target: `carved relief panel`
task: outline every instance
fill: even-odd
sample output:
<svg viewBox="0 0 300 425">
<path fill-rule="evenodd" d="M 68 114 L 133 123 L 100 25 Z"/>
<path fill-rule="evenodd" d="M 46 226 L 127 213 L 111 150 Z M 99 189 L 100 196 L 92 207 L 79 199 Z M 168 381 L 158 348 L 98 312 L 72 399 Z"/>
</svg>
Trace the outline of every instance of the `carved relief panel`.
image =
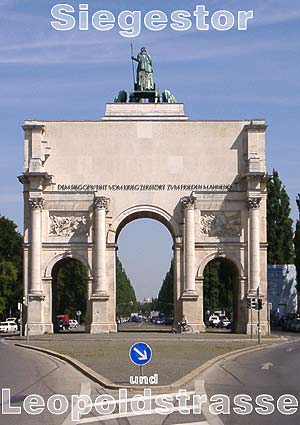
<svg viewBox="0 0 300 425">
<path fill-rule="evenodd" d="M 86 235 L 88 232 L 88 218 L 84 215 L 79 216 L 73 215 L 55 215 L 50 213 L 49 218 L 49 235 L 54 236 L 69 237 L 75 234 L 79 236 L 82 235 Z"/>
<path fill-rule="evenodd" d="M 207 236 L 214 237 L 238 237 L 241 235 L 242 227 L 241 219 L 241 215 L 239 211 L 226 211 L 222 212 L 214 211 L 202 211 L 200 219 L 200 233 Z"/>
</svg>

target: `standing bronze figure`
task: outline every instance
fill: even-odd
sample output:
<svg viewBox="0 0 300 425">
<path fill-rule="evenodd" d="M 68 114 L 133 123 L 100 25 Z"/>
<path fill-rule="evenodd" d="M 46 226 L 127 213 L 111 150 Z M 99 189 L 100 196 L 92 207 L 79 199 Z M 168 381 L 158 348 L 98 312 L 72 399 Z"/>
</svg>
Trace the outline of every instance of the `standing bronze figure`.
<svg viewBox="0 0 300 425">
<path fill-rule="evenodd" d="M 145 47 L 142 47 L 139 53 L 136 58 L 132 55 L 132 60 L 138 62 L 137 73 L 137 83 L 139 91 L 149 91 L 154 90 L 153 71 L 152 60 Z"/>
</svg>

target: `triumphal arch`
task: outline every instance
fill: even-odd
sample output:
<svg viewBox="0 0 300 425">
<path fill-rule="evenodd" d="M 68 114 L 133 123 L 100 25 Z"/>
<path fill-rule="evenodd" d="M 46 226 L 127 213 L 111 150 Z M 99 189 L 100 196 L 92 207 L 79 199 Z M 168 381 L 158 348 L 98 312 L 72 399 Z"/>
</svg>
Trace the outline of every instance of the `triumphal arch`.
<svg viewBox="0 0 300 425">
<path fill-rule="evenodd" d="M 173 238 L 174 264 L 174 294 L 175 322 L 185 316 L 195 332 L 204 330 L 203 313 L 203 275 L 205 266 L 213 259 L 224 258 L 231 262 L 236 271 L 237 283 L 234 290 L 235 310 L 235 331 L 242 333 L 250 332 L 250 316 L 246 300 L 248 295 L 255 294 L 258 287 L 265 301 L 267 294 L 266 192 L 265 139 L 266 123 L 262 120 L 242 120 L 222 121 L 190 120 L 185 114 L 183 103 L 175 103 L 175 97 L 166 91 L 163 99 L 159 94 L 151 99 L 149 86 L 146 102 L 141 101 L 141 91 L 137 85 L 129 101 L 123 91 L 114 103 L 106 105 L 105 115 L 97 121 L 62 121 L 28 120 L 24 121 L 24 173 L 19 177 L 24 189 L 24 277 L 30 332 L 35 335 L 53 331 L 52 308 L 52 272 L 57 262 L 65 258 L 75 258 L 85 266 L 88 274 L 88 310 L 87 331 L 93 333 L 116 332 L 116 255 L 118 235 L 125 225 L 134 219 L 147 218 L 158 220 L 166 226 Z M 262 312 L 262 334 L 267 331 L 267 310 L 265 302 Z"/>
</svg>

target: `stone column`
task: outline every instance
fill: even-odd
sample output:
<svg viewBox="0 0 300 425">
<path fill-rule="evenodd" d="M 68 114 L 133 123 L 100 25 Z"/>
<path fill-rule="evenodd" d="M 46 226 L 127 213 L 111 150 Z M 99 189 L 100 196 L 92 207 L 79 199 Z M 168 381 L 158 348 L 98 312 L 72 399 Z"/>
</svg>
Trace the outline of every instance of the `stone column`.
<svg viewBox="0 0 300 425">
<path fill-rule="evenodd" d="M 109 199 L 103 196 L 99 197 L 95 197 L 94 203 L 95 211 L 95 255 L 94 259 L 95 263 L 94 278 L 94 282 L 93 295 L 99 296 L 107 294 L 106 281 L 106 214 L 108 207 L 109 203 Z"/>
<path fill-rule="evenodd" d="M 259 224 L 260 216 L 259 211 L 261 199 L 260 197 L 254 197 L 248 199 L 248 203 L 250 223 L 250 239 L 249 237 L 250 246 L 250 292 L 256 291 L 258 286 L 260 286 L 260 228 Z"/>
<path fill-rule="evenodd" d="M 184 282 L 184 293 L 195 293 L 195 214 L 194 210 L 195 202 L 195 198 L 191 196 L 180 199 L 182 203 L 184 210 L 185 224 L 184 247 L 184 254 L 185 264 L 184 273 L 185 277 Z"/>
<path fill-rule="evenodd" d="M 31 227 L 30 250 L 30 259 L 31 263 L 30 272 L 30 278 L 29 293 L 33 295 L 35 294 L 37 295 L 42 293 L 41 284 L 41 211 L 43 208 L 44 200 L 41 196 L 36 198 L 30 198 L 29 203 L 31 207 Z"/>
</svg>

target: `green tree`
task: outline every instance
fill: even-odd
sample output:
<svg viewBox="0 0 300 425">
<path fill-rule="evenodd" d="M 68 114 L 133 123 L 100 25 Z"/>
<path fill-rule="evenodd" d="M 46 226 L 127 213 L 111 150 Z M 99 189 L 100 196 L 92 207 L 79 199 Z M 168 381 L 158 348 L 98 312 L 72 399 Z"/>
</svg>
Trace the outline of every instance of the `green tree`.
<svg viewBox="0 0 300 425">
<path fill-rule="evenodd" d="M 117 297 L 116 295 L 117 301 L 117 317 L 124 317 L 128 316 L 137 309 L 137 302 L 135 292 L 125 271 L 119 258 L 117 256 L 116 261 L 116 287 Z"/>
<path fill-rule="evenodd" d="M 297 276 L 297 282 L 298 302 L 298 310 L 300 313 L 300 195 L 299 193 L 296 200 L 299 212 L 299 219 L 297 220 L 295 232 L 294 236 L 295 256 L 295 264 Z"/>
<path fill-rule="evenodd" d="M 172 316 L 174 311 L 174 263 L 172 259 L 171 263 L 170 268 L 165 277 L 163 281 L 163 283 L 158 295 L 158 304 L 160 311 L 164 313 L 167 316 Z"/>
<path fill-rule="evenodd" d="M 8 315 L 9 309 L 10 309 L 14 299 L 14 292 L 16 288 L 17 279 L 18 273 L 17 269 L 14 263 L 10 261 L 4 260 L 3 257 L 0 261 L 0 315 Z M 12 312 L 15 313 L 15 309 L 13 309 Z"/>
<path fill-rule="evenodd" d="M 17 230 L 17 225 L 12 220 L 0 215 L 0 313 L 1 317 L 9 315 L 9 311 L 14 317 L 17 313 L 17 303 L 21 302 L 23 290 L 22 281 L 22 236 Z"/>
<path fill-rule="evenodd" d="M 290 216 L 291 211 L 290 204 L 290 200 L 285 188 L 280 179 L 276 170 L 273 170 L 273 178 L 268 182 L 267 211 L 267 229 L 268 251 L 268 264 L 272 265 L 279 264 L 289 264 L 293 263 L 294 256 L 293 239 L 293 222 Z"/>
</svg>

